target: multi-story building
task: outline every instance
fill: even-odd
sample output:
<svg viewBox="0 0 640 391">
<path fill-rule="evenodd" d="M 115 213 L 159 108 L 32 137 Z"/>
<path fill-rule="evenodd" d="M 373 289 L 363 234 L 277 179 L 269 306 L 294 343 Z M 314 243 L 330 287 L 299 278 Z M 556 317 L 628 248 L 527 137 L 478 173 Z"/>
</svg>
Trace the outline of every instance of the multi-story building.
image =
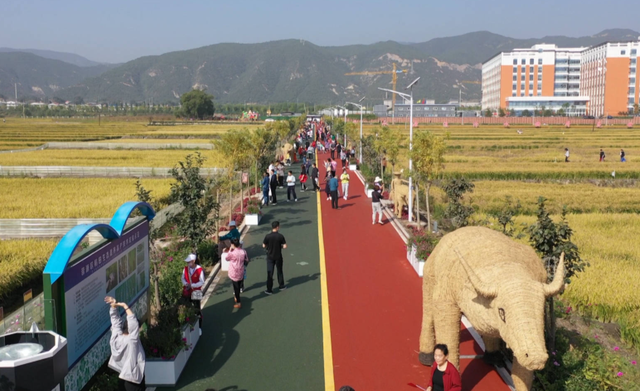
<svg viewBox="0 0 640 391">
<path fill-rule="evenodd" d="M 541 101 L 540 97 L 558 97 L 550 101 L 558 108 L 575 105 L 575 99 L 580 98 L 580 75 L 581 53 L 585 48 L 559 48 L 555 45 L 543 44 L 538 44 L 529 49 L 515 49 L 510 52 L 501 52 L 483 64 L 482 71 L 482 109 L 508 109 L 522 106 L 529 101 L 535 106 Z M 510 105 L 510 100 L 517 101 L 519 105 Z"/>
<path fill-rule="evenodd" d="M 498 54 L 483 64 L 482 71 L 482 109 L 496 109 L 514 110 L 519 116 L 523 111 L 543 107 L 556 111 L 562 108 L 568 115 L 616 115 L 620 113 L 633 112 L 639 101 L 640 80 L 637 76 L 637 65 L 640 59 L 640 38 L 635 42 L 608 42 L 588 48 L 559 48 L 555 45 L 539 44 L 529 49 L 516 49 Z"/>
<path fill-rule="evenodd" d="M 640 80 L 637 76 L 638 63 L 640 59 L 640 39 L 635 42 L 608 42 L 586 49 L 582 54 L 581 85 L 581 94 L 591 97 L 589 114 L 596 116 L 607 115 L 617 115 L 624 112 L 633 112 L 639 101 Z"/>
</svg>

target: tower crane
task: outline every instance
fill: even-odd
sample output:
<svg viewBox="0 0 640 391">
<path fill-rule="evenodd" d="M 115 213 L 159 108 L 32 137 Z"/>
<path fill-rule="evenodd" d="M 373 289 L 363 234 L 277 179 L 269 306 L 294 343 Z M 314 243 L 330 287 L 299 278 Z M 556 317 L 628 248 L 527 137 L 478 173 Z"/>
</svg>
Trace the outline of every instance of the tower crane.
<svg viewBox="0 0 640 391">
<path fill-rule="evenodd" d="M 373 75 L 392 74 L 392 80 L 393 90 L 396 90 L 397 79 L 397 75 L 401 73 L 408 73 L 408 70 L 397 70 L 395 61 L 392 65 L 393 65 L 393 70 L 389 71 L 375 71 L 355 72 L 345 73 L 345 76 L 358 75 Z M 392 100 L 392 112 L 395 106 L 396 95 L 394 92 Z"/>
</svg>

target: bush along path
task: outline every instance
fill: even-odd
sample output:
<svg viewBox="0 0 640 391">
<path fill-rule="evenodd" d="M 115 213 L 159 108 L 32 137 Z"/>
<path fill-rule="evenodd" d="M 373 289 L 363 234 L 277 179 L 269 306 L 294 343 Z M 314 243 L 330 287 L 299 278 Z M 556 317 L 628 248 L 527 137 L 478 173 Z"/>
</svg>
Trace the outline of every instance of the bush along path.
<svg viewBox="0 0 640 391">
<path fill-rule="evenodd" d="M 339 198 L 339 210 L 332 209 L 323 191 L 318 197 L 321 205 L 329 303 L 333 367 L 336 389 L 347 384 L 357 390 L 395 390 L 410 389 L 409 382 L 425 387 L 431 368 L 420 365 L 418 360 L 419 338 L 422 316 L 422 282 L 406 259 L 406 246 L 390 223 L 384 218 L 384 225 L 372 224 L 371 201 L 364 192 L 364 186 L 354 172 L 350 172 L 349 199 Z M 464 390 L 484 391 L 510 390 L 495 370 L 480 359 L 482 350 L 465 326 L 461 324 L 461 373 Z M 324 165 L 320 165 L 321 177 L 325 174 Z"/>
<path fill-rule="evenodd" d="M 203 334 L 175 389 L 200 391 L 210 388 L 218 390 L 324 390 L 320 276 L 317 212 L 315 194 L 308 192 L 298 194 L 298 202 L 284 203 L 283 190 L 278 188 L 280 201 L 277 206 L 270 206 L 262 209 L 264 214 L 259 226 L 250 228 L 243 240 L 251 262 L 248 267 L 241 309 L 234 309 L 233 290 L 232 285 L 225 272 L 221 272 L 219 280 L 203 310 Z M 278 290 L 276 281 L 273 295 L 267 296 L 264 292 L 266 288 L 266 258 L 262 243 L 264 236 L 271 231 L 271 221 L 280 220 L 281 227 L 280 231 L 286 238 L 288 248 L 283 250 L 285 279 L 288 289 L 283 291 Z"/>
</svg>

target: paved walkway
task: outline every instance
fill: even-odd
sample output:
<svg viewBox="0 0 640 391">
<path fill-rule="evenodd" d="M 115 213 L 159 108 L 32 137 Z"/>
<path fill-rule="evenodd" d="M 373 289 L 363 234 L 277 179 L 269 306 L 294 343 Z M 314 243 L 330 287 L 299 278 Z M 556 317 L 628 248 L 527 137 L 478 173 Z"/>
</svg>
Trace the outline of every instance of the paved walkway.
<svg viewBox="0 0 640 391">
<path fill-rule="evenodd" d="M 314 192 L 298 193 L 299 202 L 286 203 L 285 189 L 279 189 L 278 193 L 279 205 L 262 208 L 265 213 L 258 227 L 251 227 L 244 239 L 245 246 L 252 261 L 248 268 L 241 309 L 234 309 L 232 284 L 224 273 L 203 311 L 204 319 L 203 335 L 175 389 L 203 391 L 214 387 L 217 391 L 324 390 L 319 250 L 316 199 Z M 288 248 L 283 250 L 285 278 L 288 286 L 286 291 L 278 292 L 276 280 L 273 296 L 267 296 L 263 292 L 266 288 L 266 258 L 261 242 L 275 219 L 281 222 L 281 232 L 287 240 Z"/>
<path fill-rule="evenodd" d="M 422 316 L 422 282 L 406 259 L 406 247 L 390 223 L 384 218 L 385 225 L 372 225 L 371 214 L 371 200 L 365 196 L 363 183 L 352 172 L 348 201 L 339 198 L 340 211 L 332 209 L 330 202 L 322 192 L 321 204 L 326 261 L 335 384 L 336 389 L 347 384 L 358 390 L 397 390 L 410 389 L 409 382 L 425 386 L 431 368 L 423 366 L 418 361 L 419 338 Z M 480 360 L 462 359 L 461 365 L 464 390 L 489 391 L 509 390 L 495 371 Z M 474 355 L 483 354 L 481 349 L 466 330 L 461 325 L 461 355 Z M 324 177 L 324 165 L 320 170 Z"/>
</svg>

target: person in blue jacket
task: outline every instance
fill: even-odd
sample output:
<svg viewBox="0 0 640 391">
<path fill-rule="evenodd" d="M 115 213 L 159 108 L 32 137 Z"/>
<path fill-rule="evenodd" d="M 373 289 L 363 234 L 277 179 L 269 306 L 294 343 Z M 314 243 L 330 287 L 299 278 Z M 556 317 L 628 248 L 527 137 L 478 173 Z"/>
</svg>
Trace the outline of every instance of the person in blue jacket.
<svg viewBox="0 0 640 391">
<path fill-rule="evenodd" d="M 261 182 L 263 194 L 263 204 L 268 207 L 269 201 L 269 183 L 270 185 L 269 174 L 266 172 L 264 172 L 262 181 Z"/>
<path fill-rule="evenodd" d="M 233 239 L 240 239 L 240 233 L 237 228 L 235 221 L 231 221 L 229 224 L 230 231 L 225 235 L 219 237 L 218 252 L 219 258 L 224 250 L 230 248 L 232 238 Z"/>
</svg>

